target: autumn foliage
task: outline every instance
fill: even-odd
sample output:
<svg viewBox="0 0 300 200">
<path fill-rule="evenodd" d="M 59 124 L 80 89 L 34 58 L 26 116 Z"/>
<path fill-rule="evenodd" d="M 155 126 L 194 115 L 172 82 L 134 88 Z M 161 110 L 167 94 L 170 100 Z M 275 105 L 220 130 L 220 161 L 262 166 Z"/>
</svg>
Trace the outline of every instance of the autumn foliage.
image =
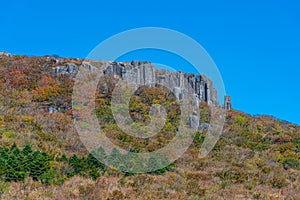
<svg viewBox="0 0 300 200">
<path fill-rule="evenodd" d="M 119 172 L 113 167 L 107 167 L 86 150 L 80 139 L 72 122 L 75 118 L 85 116 L 74 116 L 71 104 L 74 81 L 74 75 L 53 76 L 52 68 L 59 65 L 63 66 L 67 63 L 74 63 L 79 66 L 82 61 L 78 59 L 56 58 L 49 56 L 39 57 L 14 56 L 10 57 L 0 57 L 0 193 L 1 199 L 237 199 L 297 199 L 300 195 L 300 127 L 296 125 L 268 116 L 251 116 L 239 111 L 233 110 L 227 113 L 226 123 L 221 138 L 206 158 L 202 159 L 198 157 L 199 151 L 207 132 L 207 127 L 196 133 L 193 142 L 185 154 L 169 166 L 149 174 L 139 174 Z M 146 152 L 153 151 L 164 146 L 170 142 L 177 130 L 180 116 L 180 109 L 174 98 L 173 93 L 162 88 L 140 87 L 130 101 L 130 116 L 136 123 L 147 124 L 150 120 L 149 110 L 152 105 L 161 104 L 167 113 L 167 120 L 162 130 L 155 136 L 147 139 L 135 138 L 121 131 L 115 122 L 111 109 L 111 97 L 116 81 L 113 77 L 107 77 L 100 81 L 96 93 L 96 106 L 95 111 L 100 125 L 113 143 L 131 152 Z M 207 103 L 201 103 L 199 113 L 201 125 L 210 122 L 210 111 Z M 113 162 L 130 162 L 130 159 L 124 161 L 115 156 Z M 49 113 L 50 108 L 55 111 Z"/>
</svg>

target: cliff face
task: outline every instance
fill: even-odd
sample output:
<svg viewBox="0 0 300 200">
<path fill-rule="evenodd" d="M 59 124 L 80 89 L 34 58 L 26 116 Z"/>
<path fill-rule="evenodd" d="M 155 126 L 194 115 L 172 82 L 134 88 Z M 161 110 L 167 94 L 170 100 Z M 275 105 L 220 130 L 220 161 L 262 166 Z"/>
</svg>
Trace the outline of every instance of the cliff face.
<svg viewBox="0 0 300 200">
<path fill-rule="evenodd" d="M 145 85 L 154 87 L 157 86 L 164 86 L 170 89 L 173 93 L 176 99 L 179 100 L 187 98 L 191 95 L 199 102 L 205 102 L 209 105 L 220 106 L 218 100 L 217 91 L 213 86 L 213 82 L 203 74 L 196 75 L 192 74 L 185 74 L 181 71 L 175 72 L 171 72 L 157 69 L 149 62 L 134 61 L 130 62 L 111 62 L 89 61 L 84 61 L 82 62 L 78 59 L 65 59 L 49 57 L 46 57 L 44 67 L 52 67 L 52 76 L 67 75 L 76 75 L 80 66 L 89 70 L 95 70 L 97 68 L 103 71 L 103 74 L 113 76 L 114 78 L 118 78 L 132 82 L 138 85 Z M 227 110 L 231 110 L 231 101 L 229 96 L 225 96 L 223 108 Z M 0 52 L 0 57 L 11 57 L 10 53 Z"/>
<path fill-rule="evenodd" d="M 217 96 L 217 92 L 213 85 L 212 81 L 204 75 L 197 75 L 195 79 L 195 74 L 185 74 L 181 71 L 177 72 L 170 72 L 156 69 L 151 63 L 147 62 L 141 62 L 133 61 L 130 63 L 119 63 L 115 62 L 107 64 L 105 66 L 103 69 L 105 74 L 110 74 L 120 78 L 124 80 L 129 80 L 139 84 L 153 86 L 162 85 L 172 89 L 175 96 L 178 100 L 182 99 L 187 97 L 189 93 L 188 91 L 192 89 L 198 100 L 202 102 L 206 102 L 209 104 L 218 105 Z"/>
<path fill-rule="evenodd" d="M 193 94 L 199 102 L 205 102 L 211 105 L 219 106 L 217 98 L 217 90 L 213 86 L 213 82 L 203 74 L 199 75 L 189 74 L 185 74 L 181 71 L 177 72 L 170 72 L 162 70 L 157 69 L 149 62 L 144 62 L 132 61 L 131 63 L 115 62 L 108 62 L 104 63 L 100 62 L 101 69 L 105 75 L 111 75 L 115 78 L 119 78 L 123 80 L 127 80 L 139 85 L 158 86 L 160 85 L 168 87 L 169 89 L 173 91 L 174 95 L 178 100 L 186 98 L 191 94 Z M 72 63 L 68 63 L 64 66 L 60 66 L 53 68 L 54 75 L 70 73 L 76 73 L 78 67 Z M 226 102 L 224 106 L 225 109 L 230 110 L 231 106 L 230 98 L 225 96 Z M 91 70 L 95 67 L 88 63 L 90 62 L 83 62 L 82 66 L 90 70 Z"/>
</svg>

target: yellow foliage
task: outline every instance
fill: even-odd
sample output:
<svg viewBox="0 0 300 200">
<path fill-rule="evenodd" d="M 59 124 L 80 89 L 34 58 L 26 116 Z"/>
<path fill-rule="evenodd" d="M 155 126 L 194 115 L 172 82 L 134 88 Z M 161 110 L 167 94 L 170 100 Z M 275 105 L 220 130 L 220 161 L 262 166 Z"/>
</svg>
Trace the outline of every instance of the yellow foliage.
<svg viewBox="0 0 300 200">
<path fill-rule="evenodd" d="M 33 93 L 33 99 L 36 101 L 44 101 L 48 100 L 52 97 L 55 97 L 59 95 L 59 87 L 57 86 L 44 86 L 46 87 L 41 87 L 37 89 L 32 91 Z"/>
<path fill-rule="evenodd" d="M 23 119 L 24 124 L 32 124 L 34 122 L 34 118 L 31 116 L 22 116 L 22 121 Z"/>
<path fill-rule="evenodd" d="M 3 139 L 7 139 L 15 137 L 14 136 L 14 132 L 11 130 L 5 130 L 7 131 L 3 131 L 2 136 Z"/>
<path fill-rule="evenodd" d="M 4 118 L 0 116 L 0 128 L 5 128 Z"/>
</svg>

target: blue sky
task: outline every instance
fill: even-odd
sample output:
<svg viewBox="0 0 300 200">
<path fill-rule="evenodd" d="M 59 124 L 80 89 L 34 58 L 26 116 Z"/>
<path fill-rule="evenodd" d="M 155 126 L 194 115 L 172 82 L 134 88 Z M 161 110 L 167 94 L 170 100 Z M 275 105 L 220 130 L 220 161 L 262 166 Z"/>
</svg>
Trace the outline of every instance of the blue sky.
<svg viewBox="0 0 300 200">
<path fill-rule="evenodd" d="M 224 1 L 189 1 L 166 1 L 162 0 L 140 1 L 93 1 L 89 0 L 83 1 L 15 1 L 1 1 L 0 14 L 1 19 L 0 38 L 0 51 L 7 51 L 14 54 L 41 55 L 57 54 L 63 57 L 76 57 L 83 58 L 99 43 L 110 36 L 129 29 L 149 26 L 170 28 L 181 32 L 195 39 L 206 49 L 217 65 L 223 78 L 227 92 L 232 98 L 234 108 L 252 114 L 268 114 L 300 125 L 299 89 L 300 63 L 300 2 L 295 0 L 287 1 L 270 0 L 262 1 L 255 0 L 249 1 L 232 0 Z M 145 53 L 135 54 L 137 60 L 152 59 Z"/>
</svg>

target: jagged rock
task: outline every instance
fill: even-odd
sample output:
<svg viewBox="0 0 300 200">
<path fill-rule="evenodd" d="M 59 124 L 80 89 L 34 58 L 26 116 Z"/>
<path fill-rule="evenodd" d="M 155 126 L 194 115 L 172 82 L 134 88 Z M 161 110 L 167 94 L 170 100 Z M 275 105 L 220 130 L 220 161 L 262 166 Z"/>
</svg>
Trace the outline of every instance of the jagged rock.
<svg viewBox="0 0 300 200">
<path fill-rule="evenodd" d="M 107 75 L 111 75 L 115 77 L 116 78 L 120 78 L 127 81 L 132 82 L 138 85 L 142 85 L 155 86 L 156 82 L 156 78 L 155 69 L 150 63 L 146 62 L 143 62 L 133 61 L 129 64 L 128 64 L 113 62 L 110 64 L 105 64 L 103 67 L 103 73 Z"/>
<path fill-rule="evenodd" d="M 231 110 L 231 100 L 230 96 L 225 96 L 224 99 L 224 103 L 223 108 L 226 110 Z"/>
<path fill-rule="evenodd" d="M 218 104 L 217 94 L 217 90 L 214 88 L 212 88 L 212 98 L 211 96 L 212 100 L 212 103 L 216 106 L 218 106 L 219 102 Z"/>
<path fill-rule="evenodd" d="M 187 79 L 189 87 L 191 87 L 193 90 L 195 86 L 195 81 L 194 74 L 186 74 L 185 77 Z"/>
<path fill-rule="evenodd" d="M 53 68 L 52 69 L 52 74 L 53 76 L 57 76 L 57 75 L 61 74 L 64 67 L 65 66 L 58 66 Z"/>
<path fill-rule="evenodd" d="M 133 66 L 138 66 L 139 64 L 139 62 L 137 61 L 132 61 L 131 64 Z"/>
<path fill-rule="evenodd" d="M 66 66 L 66 72 L 68 72 L 70 74 L 77 73 L 78 69 L 77 65 L 73 63 L 67 63 Z"/>
<path fill-rule="evenodd" d="M 52 107 L 50 107 L 49 106 L 48 111 L 50 114 L 55 113 L 59 112 L 58 111 L 58 110 Z"/>
<path fill-rule="evenodd" d="M 207 123 L 203 123 L 198 126 L 198 130 L 200 131 L 204 130 L 204 129 L 209 127 L 211 125 Z"/>
<path fill-rule="evenodd" d="M 173 89 L 173 93 L 176 99 L 179 100 L 181 99 L 181 89 L 178 87 L 174 87 Z"/>
<path fill-rule="evenodd" d="M 81 66 L 86 69 L 90 70 L 91 71 L 95 71 L 96 69 L 97 68 L 91 65 L 91 64 L 87 62 L 83 62 Z"/>
<path fill-rule="evenodd" d="M 192 106 L 194 107 L 198 107 L 199 105 L 199 101 L 196 95 L 194 94 L 192 94 Z"/>
<path fill-rule="evenodd" d="M 199 126 L 199 116 L 198 118 L 197 113 L 195 110 L 190 117 L 189 120 L 190 129 L 191 128 L 197 130 Z"/>
<path fill-rule="evenodd" d="M 155 87 L 159 85 L 167 87 L 174 95 L 177 100 L 185 99 L 190 97 L 194 98 L 195 95 L 198 100 L 196 102 L 193 98 L 191 103 L 194 105 L 200 102 L 206 102 L 210 105 L 219 106 L 217 98 L 217 92 L 213 85 L 212 81 L 202 74 L 196 76 L 196 78 L 194 74 L 185 74 L 181 71 L 177 72 L 170 72 L 162 70 L 157 70 L 150 62 L 132 61 L 131 63 L 113 62 L 107 62 L 103 63 L 99 62 L 102 68 L 103 74 L 112 76 L 118 79 L 126 80 L 137 85 L 146 85 Z M 56 76 L 60 74 L 74 74 L 78 72 L 78 67 L 73 63 L 67 63 L 66 66 L 58 66 L 53 69 L 53 75 Z M 96 70 L 96 67 L 86 61 L 81 64 L 81 67 L 85 68 L 92 71 Z M 225 98 L 225 103 L 222 107 L 227 110 L 231 110 L 230 96 Z"/>
<path fill-rule="evenodd" d="M 76 64 L 72 63 L 67 63 L 66 66 L 59 66 L 52 68 L 52 74 L 53 76 L 57 76 L 61 74 L 68 74 L 68 75 L 77 73 L 78 72 L 78 68 Z"/>
<path fill-rule="evenodd" d="M 11 56 L 13 55 L 7 52 L 0 52 L 0 56 L 12 57 Z"/>
<path fill-rule="evenodd" d="M 55 59 L 55 63 L 58 64 L 62 62 L 58 59 Z"/>
</svg>

